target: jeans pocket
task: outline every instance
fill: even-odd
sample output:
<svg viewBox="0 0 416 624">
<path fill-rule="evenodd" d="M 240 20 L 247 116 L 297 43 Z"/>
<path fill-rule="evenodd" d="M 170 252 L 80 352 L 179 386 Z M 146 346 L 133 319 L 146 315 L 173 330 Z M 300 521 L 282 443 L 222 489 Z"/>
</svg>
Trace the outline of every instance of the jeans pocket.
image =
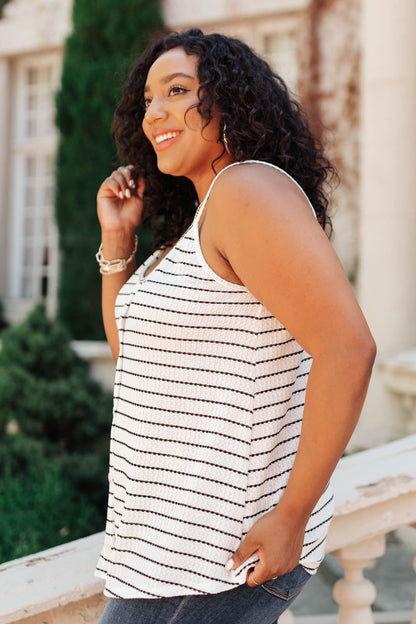
<svg viewBox="0 0 416 624">
<path fill-rule="evenodd" d="M 279 577 L 265 582 L 261 586 L 265 591 L 277 597 L 286 601 L 293 599 L 302 589 L 306 583 L 311 577 L 311 576 L 300 564 L 291 571 Z"/>
</svg>

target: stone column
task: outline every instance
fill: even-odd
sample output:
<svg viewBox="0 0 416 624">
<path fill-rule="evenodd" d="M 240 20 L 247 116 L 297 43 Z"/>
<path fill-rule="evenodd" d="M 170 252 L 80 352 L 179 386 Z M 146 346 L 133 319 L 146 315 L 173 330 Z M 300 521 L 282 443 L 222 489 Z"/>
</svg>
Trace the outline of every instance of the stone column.
<svg viewBox="0 0 416 624">
<path fill-rule="evenodd" d="M 362 0 L 362 64 L 361 87 L 362 96 L 361 119 L 361 180 L 358 297 L 378 346 L 378 361 L 401 350 L 416 346 L 416 17 L 416 0 Z M 376 365 L 362 417 L 353 439 L 359 445 L 372 445 L 402 435 L 400 424 L 403 409 L 385 389 Z"/>
<path fill-rule="evenodd" d="M 336 582 L 333 589 L 333 597 L 339 605 L 338 624 L 374 624 L 371 606 L 376 597 L 376 589 L 373 583 L 364 577 L 363 572 L 364 567 L 374 559 L 383 555 L 385 550 L 385 536 L 381 535 L 366 541 L 346 547 L 332 553 L 345 569 L 345 577 Z"/>
</svg>

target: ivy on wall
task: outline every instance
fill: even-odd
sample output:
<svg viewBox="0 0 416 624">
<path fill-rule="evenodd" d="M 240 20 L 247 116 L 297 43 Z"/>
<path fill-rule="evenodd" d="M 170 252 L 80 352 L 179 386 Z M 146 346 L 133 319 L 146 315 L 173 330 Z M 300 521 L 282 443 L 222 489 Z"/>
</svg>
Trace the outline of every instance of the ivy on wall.
<svg viewBox="0 0 416 624">
<path fill-rule="evenodd" d="M 69 329 L 74 339 L 104 339 L 100 309 L 101 291 L 100 276 L 94 256 L 100 242 L 100 231 L 96 213 L 96 194 L 101 183 L 115 167 L 116 153 L 110 132 L 112 117 L 121 90 L 121 86 L 131 63 L 145 47 L 151 32 L 161 28 L 162 23 L 158 3 L 154 0 L 121 0 L 115 4 L 112 0 L 73 0 L 73 32 L 66 41 L 61 88 L 57 96 L 57 124 L 60 134 L 57 162 L 56 214 L 60 241 L 60 276 L 58 298 L 58 316 Z M 149 232 L 146 245 L 141 245 L 142 256 L 150 250 Z"/>
</svg>

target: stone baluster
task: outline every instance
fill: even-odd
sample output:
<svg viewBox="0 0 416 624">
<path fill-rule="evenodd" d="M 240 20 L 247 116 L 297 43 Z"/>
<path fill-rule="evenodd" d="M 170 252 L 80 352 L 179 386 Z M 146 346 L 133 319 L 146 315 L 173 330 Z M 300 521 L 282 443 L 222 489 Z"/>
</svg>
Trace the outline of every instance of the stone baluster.
<svg viewBox="0 0 416 624">
<path fill-rule="evenodd" d="M 286 610 L 279 618 L 277 622 L 277 624 L 293 624 L 295 623 L 295 619 L 292 612 L 290 610 Z"/>
<path fill-rule="evenodd" d="M 374 624 L 371 606 L 376 596 L 376 590 L 374 584 L 363 576 L 363 570 L 369 562 L 383 554 L 385 550 L 385 535 L 380 535 L 365 541 L 342 548 L 332 553 L 338 559 L 345 571 L 344 577 L 335 583 L 332 594 L 339 605 L 338 624 Z"/>
</svg>

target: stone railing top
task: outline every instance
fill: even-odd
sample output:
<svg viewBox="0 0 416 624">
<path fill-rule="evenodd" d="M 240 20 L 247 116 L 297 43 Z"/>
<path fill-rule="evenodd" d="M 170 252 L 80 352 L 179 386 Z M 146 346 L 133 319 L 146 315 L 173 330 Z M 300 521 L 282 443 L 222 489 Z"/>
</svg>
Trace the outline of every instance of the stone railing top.
<svg viewBox="0 0 416 624">
<path fill-rule="evenodd" d="M 0 624 L 7 624 L 21 621 L 25 618 L 74 602 L 93 596 L 101 592 L 104 582 L 94 577 L 94 570 L 104 538 L 104 533 L 99 533 L 57 547 L 0 565 Z"/>
<path fill-rule="evenodd" d="M 379 368 L 388 368 L 392 367 L 398 369 L 406 371 L 411 370 L 416 373 L 416 348 L 413 348 L 402 351 L 391 357 L 384 359 L 379 362 Z"/>
<path fill-rule="evenodd" d="M 416 398 L 416 348 L 412 348 L 401 352 L 391 357 L 386 358 L 379 362 L 378 367 L 382 375 L 383 380 L 387 388 L 394 393 L 400 395 L 408 395 Z"/>
<path fill-rule="evenodd" d="M 382 502 L 410 492 L 416 492 L 416 434 L 379 447 L 356 453 L 341 459 L 333 476 L 332 481 L 335 493 L 335 515 L 338 516 L 369 507 Z"/>
<path fill-rule="evenodd" d="M 105 358 L 109 358 L 112 362 L 112 355 L 110 347 L 107 341 L 82 341 L 74 340 L 70 343 L 79 356 L 89 360 L 94 359 Z"/>
</svg>

